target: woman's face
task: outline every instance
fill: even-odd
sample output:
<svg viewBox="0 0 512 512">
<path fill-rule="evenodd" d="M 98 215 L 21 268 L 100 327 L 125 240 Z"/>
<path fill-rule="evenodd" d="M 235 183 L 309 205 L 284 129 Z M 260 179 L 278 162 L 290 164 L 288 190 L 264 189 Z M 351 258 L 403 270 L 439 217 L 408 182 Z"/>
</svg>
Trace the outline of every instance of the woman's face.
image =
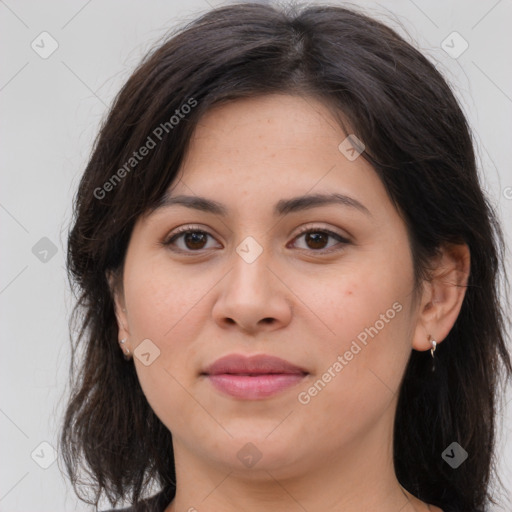
<svg viewBox="0 0 512 512">
<path fill-rule="evenodd" d="M 283 95 L 269 96 L 240 100 L 211 109 L 197 127 L 181 172 L 168 192 L 169 197 L 189 196 L 189 205 L 168 203 L 136 223 L 126 255 L 122 295 L 117 297 L 121 336 L 127 337 L 140 383 L 153 410 L 172 433 L 177 461 L 190 457 L 233 471 L 271 470 L 275 478 L 323 467 L 343 454 L 346 463 L 365 452 L 389 454 L 397 393 L 419 323 L 413 295 L 413 266 L 405 224 L 393 206 L 372 166 L 342 143 L 346 137 L 326 107 L 314 99 Z M 242 356 L 265 355 L 281 358 L 295 367 L 272 367 L 278 374 L 268 375 L 271 367 L 219 367 L 217 375 L 204 373 L 217 359 L 233 354 Z M 294 200 L 304 196 L 338 194 L 339 201 Z M 211 211 L 206 203 L 191 204 L 201 198 L 219 204 L 225 214 Z M 179 227 L 189 229 L 192 233 L 176 234 Z"/>
</svg>

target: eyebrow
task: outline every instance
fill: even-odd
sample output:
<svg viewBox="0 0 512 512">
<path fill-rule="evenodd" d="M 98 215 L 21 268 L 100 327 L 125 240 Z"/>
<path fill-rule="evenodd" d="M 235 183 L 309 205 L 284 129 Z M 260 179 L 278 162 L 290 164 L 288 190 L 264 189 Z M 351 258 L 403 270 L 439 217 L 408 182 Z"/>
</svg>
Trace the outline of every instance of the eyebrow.
<svg viewBox="0 0 512 512">
<path fill-rule="evenodd" d="M 339 193 L 323 194 L 317 193 L 295 197 L 288 199 L 279 200 L 274 207 L 274 215 L 280 216 L 313 208 L 332 204 L 336 204 L 356 209 L 369 216 L 372 216 L 369 210 L 359 201 L 351 197 Z M 204 197 L 183 195 L 171 196 L 166 193 L 157 204 L 154 211 L 159 209 L 177 205 L 181 205 L 185 207 L 222 216 L 227 216 L 229 212 L 228 208 L 221 203 Z"/>
</svg>

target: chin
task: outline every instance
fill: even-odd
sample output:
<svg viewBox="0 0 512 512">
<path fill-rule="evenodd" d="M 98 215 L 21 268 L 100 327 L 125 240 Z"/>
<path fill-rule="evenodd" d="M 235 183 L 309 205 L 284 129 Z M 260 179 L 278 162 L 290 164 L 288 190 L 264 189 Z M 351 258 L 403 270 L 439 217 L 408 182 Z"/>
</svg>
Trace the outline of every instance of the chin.
<svg viewBox="0 0 512 512">
<path fill-rule="evenodd" d="M 300 439 L 294 440 L 293 436 L 288 435 L 284 430 L 278 434 L 270 429 L 265 429 L 251 436 L 246 433 L 238 435 L 232 431 L 233 437 L 217 446 L 218 453 L 211 453 L 211 457 L 215 459 L 229 471 L 238 475 L 258 480 L 268 480 L 270 472 L 273 476 L 283 478 L 295 474 L 303 459 L 302 454 L 298 452 L 298 447 L 304 448 L 304 444 Z M 273 428 L 277 427 L 275 422 Z"/>
</svg>

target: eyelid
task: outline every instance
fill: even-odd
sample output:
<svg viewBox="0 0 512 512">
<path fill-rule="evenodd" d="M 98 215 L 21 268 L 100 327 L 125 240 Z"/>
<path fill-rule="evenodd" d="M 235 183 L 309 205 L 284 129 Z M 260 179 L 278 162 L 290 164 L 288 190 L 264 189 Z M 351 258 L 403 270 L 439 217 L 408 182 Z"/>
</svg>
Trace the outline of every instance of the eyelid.
<svg viewBox="0 0 512 512">
<path fill-rule="evenodd" d="M 305 249 L 299 248 L 298 251 L 309 253 L 315 255 L 327 255 L 333 253 L 340 252 L 344 249 L 346 245 L 352 244 L 351 239 L 347 236 L 341 234 L 329 228 L 317 225 L 309 225 L 304 227 L 293 237 L 292 242 L 293 242 L 304 234 L 318 232 L 327 234 L 331 238 L 337 239 L 338 243 L 329 248 L 313 250 L 315 249 Z"/>
<path fill-rule="evenodd" d="M 298 233 L 294 235 L 291 241 L 293 242 L 302 235 L 311 232 L 320 232 L 325 233 L 331 237 L 338 239 L 338 243 L 334 247 L 339 244 L 346 245 L 352 243 L 351 238 L 326 227 L 318 225 L 307 225 L 300 228 Z M 168 246 L 172 245 L 171 242 L 183 234 L 190 232 L 202 232 L 213 238 L 216 238 L 207 230 L 198 225 L 184 225 L 173 230 L 171 234 L 167 235 L 161 245 Z M 339 251 L 341 249 L 335 249 L 330 248 L 326 249 L 320 249 L 316 250 L 312 249 L 299 249 L 299 250 L 313 253 L 324 254 L 331 252 Z M 176 252 L 188 253 L 191 254 L 196 253 L 198 254 L 205 250 L 204 249 L 195 251 L 191 250 L 173 249 Z"/>
<path fill-rule="evenodd" d="M 332 229 L 318 225 L 308 225 L 301 228 L 299 232 L 294 236 L 294 239 L 302 234 L 313 231 L 318 231 L 327 233 L 333 236 L 338 237 L 347 243 L 351 241 L 349 235 L 342 234 L 337 232 Z"/>
<path fill-rule="evenodd" d="M 198 225 L 185 225 L 174 229 L 170 234 L 166 235 L 163 241 L 163 245 L 169 245 L 171 241 L 179 235 L 189 232 L 203 232 L 214 238 L 214 236 L 206 229 Z"/>
</svg>

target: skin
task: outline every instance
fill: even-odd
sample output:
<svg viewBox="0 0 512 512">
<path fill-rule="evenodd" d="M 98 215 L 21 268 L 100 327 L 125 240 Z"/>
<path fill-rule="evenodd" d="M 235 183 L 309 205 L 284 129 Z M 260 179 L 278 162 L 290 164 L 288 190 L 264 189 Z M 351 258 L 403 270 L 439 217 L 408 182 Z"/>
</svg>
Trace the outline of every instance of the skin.
<svg viewBox="0 0 512 512">
<path fill-rule="evenodd" d="M 172 433 L 177 475 L 177 495 L 165 511 L 289 511 L 356 512 L 375 509 L 384 512 L 441 511 L 415 498 L 398 484 L 392 462 L 393 422 L 401 379 L 412 350 L 430 350 L 429 334 L 439 343 L 447 336 L 459 313 L 469 272 L 469 251 L 465 245 L 445 247 L 434 263 L 437 269 L 415 300 L 412 257 L 404 221 L 392 204 L 373 168 L 361 157 L 350 162 L 337 147 L 346 137 L 326 106 L 312 98 L 277 94 L 240 100 L 211 109 L 198 125 L 180 173 L 171 187 L 170 193 L 202 196 L 221 202 L 231 211 L 227 218 L 174 204 L 138 219 L 129 243 L 121 283 L 113 283 L 120 337 L 132 353 L 147 338 L 161 353 L 148 367 L 133 357 L 140 384 L 155 413 Z M 238 400 L 218 392 L 200 373 L 206 365 L 230 353 L 275 355 L 307 369 L 309 374 L 302 383 L 264 400 Z M 309 389 L 349 348 L 358 335 L 382 317 L 396 302 L 402 307 L 354 357 L 306 405 L 298 402 L 298 394 Z M 272 212 L 275 202 L 308 193 L 337 192 L 358 200 L 370 213 L 334 203 L 277 217 Z M 256 260 L 248 264 L 235 250 L 248 235 L 255 239 L 263 251 Z M 332 230 L 349 241 L 342 244 L 334 237 L 309 240 L 298 232 L 303 227 Z M 250 441 L 262 456 L 252 468 L 242 464 L 236 453 Z M 163 245 L 180 225 L 210 234 L 199 241 L 181 236 L 171 245 Z"/>
</svg>

